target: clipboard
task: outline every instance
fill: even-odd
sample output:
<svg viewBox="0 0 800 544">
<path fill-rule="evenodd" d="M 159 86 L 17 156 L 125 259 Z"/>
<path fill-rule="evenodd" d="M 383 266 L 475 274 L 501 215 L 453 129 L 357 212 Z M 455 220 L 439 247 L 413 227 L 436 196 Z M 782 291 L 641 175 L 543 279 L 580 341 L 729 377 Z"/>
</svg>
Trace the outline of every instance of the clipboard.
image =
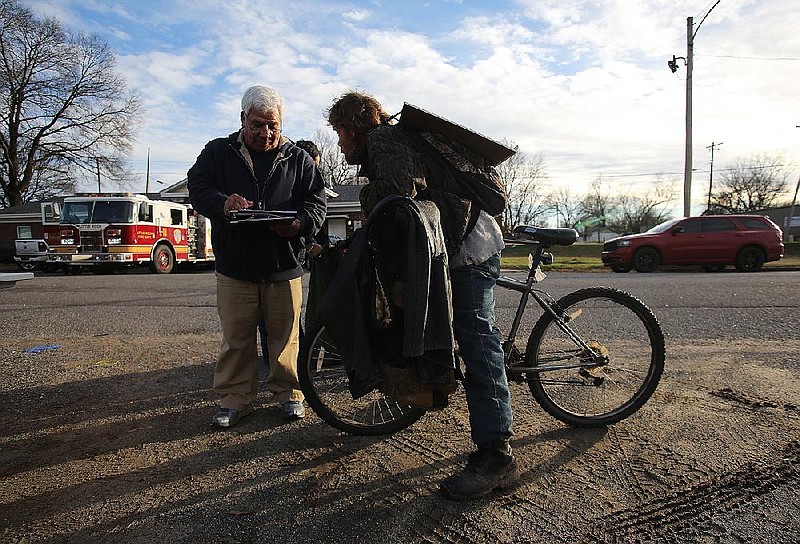
<svg viewBox="0 0 800 544">
<path fill-rule="evenodd" d="M 244 210 L 234 210 L 229 213 L 229 221 L 231 224 L 246 223 L 261 223 L 272 224 L 291 223 L 297 216 L 297 211 L 277 210 L 268 210 L 246 209 Z"/>
</svg>

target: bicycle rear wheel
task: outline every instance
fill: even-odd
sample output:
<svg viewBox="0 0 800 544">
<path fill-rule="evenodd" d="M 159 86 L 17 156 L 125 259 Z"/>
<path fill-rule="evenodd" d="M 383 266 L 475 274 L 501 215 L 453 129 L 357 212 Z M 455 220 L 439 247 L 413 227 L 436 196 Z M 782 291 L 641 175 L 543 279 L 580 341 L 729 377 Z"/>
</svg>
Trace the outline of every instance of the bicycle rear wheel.
<svg viewBox="0 0 800 544">
<path fill-rule="evenodd" d="M 594 287 L 579 290 L 564 297 L 557 302 L 560 315 L 569 316 L 568 327 L 596 353 L 607 355 L 607 362 L 587 367 L 591 354 L 561 329 L 553 316 L 548 313 L 543 314 L 531 332 L 526 352 L 526 366 L 539 369 L 528 373 L 529 388 L 538 404 L 549 414 L 567 424 L 580 427 L 597 427 L 616 423 L 637 411 L 652 395 L 663 371 L 665 358 L 665 344 L 662 330 L 652 311 L 636 298 L 625 292 L 607 287 Z M 552 367 L 570 365 L 574 368 L 556 369 Z"/>
<path fill-rule="evenodd" d="M 349 380 L 339 351 L 330 339 L 323 326 L 308 332 L 298 363 L 298 375 L 301 388 L 309 405 L 320 418 L 335 428 L 347 433 L 357 435 L 377 435 L 394 433 L 408 427 L 425 414 L 425 410 L 400 403 L 378 391 L 374 391 L 357 399 L 353 399 L 349 389 Z"/>
</svg>

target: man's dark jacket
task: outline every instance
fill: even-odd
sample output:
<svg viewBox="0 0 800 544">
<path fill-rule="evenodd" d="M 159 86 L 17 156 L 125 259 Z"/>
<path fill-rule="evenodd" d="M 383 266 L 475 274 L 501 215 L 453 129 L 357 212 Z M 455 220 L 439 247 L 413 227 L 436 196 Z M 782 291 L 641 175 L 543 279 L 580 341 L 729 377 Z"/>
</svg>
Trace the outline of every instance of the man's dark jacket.
<svg viewBox="0 0 800 544">
<path fill-rule="evenodd" d="M 247 281 L 283 281 L 303 276 L 302 266 L 305 250 L 305 238 L 317 231 L 323 223 L 326 211 L 326 200 L 322 176 L 309 155 L 283 136 L 272 169 L 265 180 L 257 180 L 244 143 L 238 132 L 224 138 L 214 139 L 207 144 L 188 173 L 188 188 L 191 204 L 199 213 L 212 220 L 212 244 L 215 256 L 215 268 L 219 273 L 232 278 Z M 231 224 L 224 215 L 223 209 L 226 199 L 234 192 L 254 202 L 254 208 L 269 210 L 295 210 L 302 225 L 299 234 L 292 238 L 282 238 L 263 223 L 247 223 Z"/>
</svg>

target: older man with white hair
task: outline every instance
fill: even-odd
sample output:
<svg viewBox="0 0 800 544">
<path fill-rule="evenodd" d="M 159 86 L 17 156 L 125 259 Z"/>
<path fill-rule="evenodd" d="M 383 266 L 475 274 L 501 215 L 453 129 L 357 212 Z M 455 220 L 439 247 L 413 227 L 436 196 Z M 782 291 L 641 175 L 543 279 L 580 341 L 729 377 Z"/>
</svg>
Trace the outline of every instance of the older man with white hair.
<svg viewBox="0 0 800 544">
<path fill-rule="evenodd" d="M 261 318 L 266 323 L 270 369 L 267 386 L 281 404 L 283 416 L 288 419 L 302 418 L 305 412 L 297 375 L 296 364 L 299 347 L 299 319 L 302 301 L 302 266 L 306 238 L 321 228 L 326 210 L 324 184 L 320 172 L 309 155 L 281 134 L 283 103 L 281 96 L 271 87 L 255 86 L 246 90 L 241 101 L 241 128 L 228 136 L 211 140 L 205 147 L 188 173 L 188 190 L 193 208 L 212 220 L 212 244 L 215 255 L 218 312 L 222 328 L 222 345 L 215 368 L 213 390 L 219 397 L 219 408 L 212 420 L 212 425 L 230 428 L 251 411 L 258 392 L 257 326 Z M 231 212 L 250 209 L 290 211 L 290 217 L 283 222 L 230 222 Z"/>
</svg>

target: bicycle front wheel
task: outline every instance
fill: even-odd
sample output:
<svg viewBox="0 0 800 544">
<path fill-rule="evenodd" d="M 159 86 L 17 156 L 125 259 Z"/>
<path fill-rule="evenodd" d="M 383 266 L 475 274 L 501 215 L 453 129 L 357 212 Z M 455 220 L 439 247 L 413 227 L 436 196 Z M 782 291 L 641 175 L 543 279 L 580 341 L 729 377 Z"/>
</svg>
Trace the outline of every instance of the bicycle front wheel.
<svg viewBox="0 0 800 544">
<path fill-rule="evenodd" d="M 400 403 L 378 391 L 374 391 L 354 400 L 349 389 L 349 381 L 342 357 L 323 326 L 308 332 L 298 363 L 298 378 L 303 392 L 309 405 L 320 418 L 335 428 L 350 434 L 359 435 L 378 435 L 395 433 L 411 425 L 425 414 L 425 410 Z"/>
<path fill-rule="evenodd" d="M 593 287 L 579 290 L 564 297 L 557 302 L 557 313 L 565 317 L 572 336 L 560 327 L 553 315 L 546 313 L 541 316 L 530 335 L 526 352 L 526 366 L 538 369 L 527 374 L 529 387 L 538 404 L 549 414 L 567 424 L 580 427 L 597 427 L 616 423 L 637 411 L 653 394 L 664 368 L 665 344 L 662 329 L 652 311 L 639 300 L 626 292 L 606 287 Z"/>
</svg>

